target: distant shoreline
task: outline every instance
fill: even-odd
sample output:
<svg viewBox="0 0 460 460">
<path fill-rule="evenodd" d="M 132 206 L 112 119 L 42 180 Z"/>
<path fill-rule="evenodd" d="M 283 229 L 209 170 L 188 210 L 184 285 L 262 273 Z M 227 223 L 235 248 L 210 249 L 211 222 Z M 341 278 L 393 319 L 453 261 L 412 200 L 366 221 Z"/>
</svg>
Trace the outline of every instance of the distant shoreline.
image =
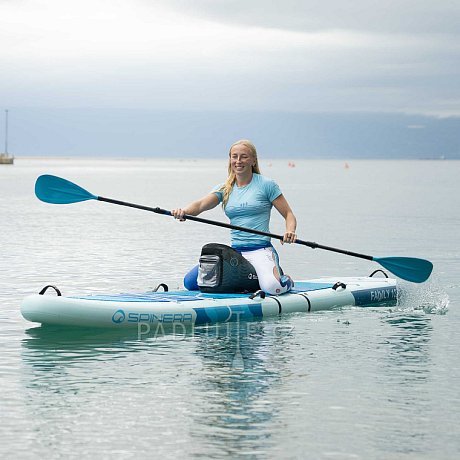
<svg viewBox="0 0 460 460">
<path fill-rule="evenodd" d="M 220 158 L 200 157 L 185 157 L 166 155 L 164 156 L 131 156 L 127 157 L 115 156 L 83 156 L 79 155 L 71 156 L 67 155 L 63 156 L 53 156 L 15 155 L 15 161 L 28 160 L 63 160 L 74 161 L 78 160 L 85 161 L 91 160 L 96 161 L 155 161 L 153 160 L 164 161 L 193 162 L 208 161 L 226 161 L 225 157 Z M 315 157 L 263 157 L 259 160 L 266 162 L 313 161 L 340 161 L 344 162 L 351 161 L 437 161 L 441 162 L 446 161 L 459 161 L 460 157 L 441 157 L 413 158 L 409 157 L 387 158 L 357 157 Z"/>
</svg>

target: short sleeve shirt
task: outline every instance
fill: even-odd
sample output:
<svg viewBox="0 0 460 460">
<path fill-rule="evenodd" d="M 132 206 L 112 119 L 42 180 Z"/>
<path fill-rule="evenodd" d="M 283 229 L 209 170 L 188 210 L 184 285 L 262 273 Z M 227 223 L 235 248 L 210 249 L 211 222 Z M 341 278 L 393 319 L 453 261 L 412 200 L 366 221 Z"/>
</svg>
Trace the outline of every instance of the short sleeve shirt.
<svg viewBox="0 0 460 460">
<path fill-rule="evenodd" d="M 266 232 L 269 232 L 270 215 L 274 200 L 279 197 L 282 193 L 276 182 L 259 174 L 254 173 L 251 182 L 243 187 L 239 187 L 235 184 L 230 194 L 229 199 L 225 208 L 225 213 L 230 220 L 231 224 L 237 226 L 245 227 Z M 271 241 L 269 237 L 236 230 L 231 230 L 232 246 L 238 248 L 265 245 Z M 213 190 L 221 203 L 223 199 L 222 185 L 220 185 Z"/>
</svg>

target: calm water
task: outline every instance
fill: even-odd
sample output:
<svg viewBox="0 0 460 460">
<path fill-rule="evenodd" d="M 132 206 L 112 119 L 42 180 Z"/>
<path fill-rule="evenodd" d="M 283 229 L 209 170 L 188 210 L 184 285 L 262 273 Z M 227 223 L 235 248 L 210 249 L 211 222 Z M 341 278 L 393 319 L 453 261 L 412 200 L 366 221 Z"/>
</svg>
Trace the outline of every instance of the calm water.
<svg viewBox="0 0 460 460">
<path fill-rule="evenodd" d="M 296 161 L 296 167 L 288 167 L 288 161 L 262 161 L 262 172 L 277 180 L 298 216 L 300 238 L 376 256 L 412 256 L 430 259 L 436 266 L 431 280 L 421 286 L 402 282 L 405 294 L 399 307 L 380 309 L 348 308 L 330 312 L 294 315 L 255 323 L 235 324 L 140 337 L 107 331 L 45 329 L 23 320 L 19 310 L 21 298 L 54 283 L 67 295 L 103 292 L 144 291 L 164 281 L 172 288 L 180 286 L 182 275 L 195 262 L 202 245 L 212 241 L 228 243 L 228 231 L 192 222 L 179 223 L 168 217 L 98 202 L 60 206 L 41 203 L 33 196 L 34 179 L 42 173 L 56 174 L 80 184 L 94 194 L 168 209 L 188 203 L 225 179 L 226 161 L 18 159 L 13 167 L 0 167 L 0 219 L 2 235 L 0 261 L 0 409 L 2 416 L 0 436 L 0 458 L 120 457 L 195 458 L 428 459 L 457 459 L 460 452 L 460 212 L 460 161 L 350 161 L 348 170 L 342 161 Z M 297 245 L 279 249 L 285 271 L 297 279 L 328 275 L 346 276 L 367 275 L 377 267 L 375 263 Z M 271 231 L 282 232 L 282 218 L 275 217 Z M 206 217 L 224 220 L 219 208 Z"/>
</svg>

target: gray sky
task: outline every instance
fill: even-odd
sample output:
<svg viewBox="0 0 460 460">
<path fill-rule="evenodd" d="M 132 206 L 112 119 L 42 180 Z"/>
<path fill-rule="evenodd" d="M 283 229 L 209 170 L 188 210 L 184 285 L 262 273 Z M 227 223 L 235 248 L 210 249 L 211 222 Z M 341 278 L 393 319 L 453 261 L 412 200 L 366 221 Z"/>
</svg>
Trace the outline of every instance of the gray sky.
<svg viewBox="0 0 460 460">
<path fill-rule="evenodd" d="M 438 118 L 460 115 L 460 2 L 456 0 L 325 0 L 319 1 L 205 0 L 0 0 L 0 108 L 109 109 L 192 111 L 244 111 L 292 113 L 358 113 L 423 115 Z"/>
</svg>

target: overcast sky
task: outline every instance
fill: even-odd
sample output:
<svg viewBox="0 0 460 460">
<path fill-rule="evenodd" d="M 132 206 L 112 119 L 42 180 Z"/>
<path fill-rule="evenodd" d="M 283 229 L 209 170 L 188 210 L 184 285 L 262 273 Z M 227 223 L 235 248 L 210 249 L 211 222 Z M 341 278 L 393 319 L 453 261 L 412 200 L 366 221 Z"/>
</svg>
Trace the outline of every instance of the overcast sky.
<svg viewBox="0 0 460 460">
<path fill-rule="evenodd" d="M 460 116 L 460 2 L 456 0 L 309 0 L 74 0 L 0 0 L 0 109 L 21 110 L 28 108 L 73 108 L 189 111 L 258 111 L 312 113 L 354 113 L 358 112 L 421 115 L 436 117 Z"/>
</svg>

